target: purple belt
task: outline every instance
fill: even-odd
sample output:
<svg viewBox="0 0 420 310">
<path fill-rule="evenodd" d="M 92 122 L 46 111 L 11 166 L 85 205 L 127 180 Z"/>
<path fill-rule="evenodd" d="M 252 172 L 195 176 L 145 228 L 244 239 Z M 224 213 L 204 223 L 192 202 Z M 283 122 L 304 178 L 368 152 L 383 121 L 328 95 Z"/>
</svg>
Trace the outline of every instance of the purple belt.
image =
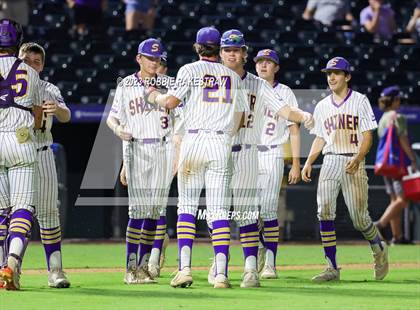
<svg viewBox="0 0 420 310">
<path fill-rule="evenodd" d="M 243 149 L 249 149 L 253 146 L 250 144 L 246 144 L 242 145 L 238 144 L 237 145 L 233 145 L 232 148 L 232 152 L 238 152 L 242 150 Z"/>
<path fill-rule="evenodd" d="M 223 134 L 225 133 L 221 130 L 213 131 L 214 130 L 200 129 L 190 129 L 189 128 L 188 133 L 193 134 L 197 134 L 201 131 L 207 132 L 210 133 L 215 132 L 213 133 L 219 134 Z"/>
<path fill-rule="evenodd" d="M 265 152 L 271 149 L 275 149 L 281 146 L 279 145 L 257 145 L 257 147 L 258 151 Z"/>
<path fill-rule="evenodd" d="M 142 139 L 132 138 L 131 141 L 134 142 L 138 142 L 144 144 L 152 144 L 159 143 L 167 141 L 167 138 L 165 137 L 161 138 L 146 138 Z"/>
</svg>

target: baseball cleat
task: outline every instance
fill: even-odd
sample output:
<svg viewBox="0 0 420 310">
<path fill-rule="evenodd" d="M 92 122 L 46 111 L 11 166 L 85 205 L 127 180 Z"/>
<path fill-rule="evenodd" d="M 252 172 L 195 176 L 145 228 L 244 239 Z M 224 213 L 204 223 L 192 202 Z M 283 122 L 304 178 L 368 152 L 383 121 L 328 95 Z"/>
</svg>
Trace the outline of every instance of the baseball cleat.
<svg viewBox="0 0 420 310">
<path fill-rule="evenodd" d="M 319 283 L 331 281 L 339 281 L 340 279 L 340 273 L 339 269 L 335 269 L 330 267 L 327 267 L 324 271 L 319 274 L 315 276 L 311 279 L 314 282 Z"/>
<path fill-rule="evenodd" d="M 159 264 L 161 270 L 163 268 L 165 261 L 165 256 L 166 250 L 169 244 L 170 240 L 169 236 L 166 232 L 165 234 L 164 241 L 162 246 L 162 250 L 161 252 Z"/>
<path fill-rule="evenodd" d="M 137 275 L 136 270 L 127 270 L 124 277 L 124 283 L 128 285 L 134 284 L 138 284 Z"/>
<path fill-rule="evenodd" d="M 266 251 L 267 251 L 265 247 L 264 246 L 260 246 L 258 249 L 258 259 L 257 257 L 258 265 L 258 272 L 261 273 L 264 267 L 266 259 Z"/>
<path fill-rule="evenodd" d="M 373 253 L 374 261 L 374 274 L 375 280 L 383 280 L 386 276 L 387 275 L 389 270 L 388 255 L 388 249 L 387 244 L 383 241 L 381 241 L 381 242 L 383 249 L 381 252 L 377 253 Z"/>
<path fill-rule="evenodd" d="M 19 281 L 20 279 L 20 275 L 18 271 L 14 271 L 9 267 L 5 267 L 0 270 L 0 281 L 2 281 L 6 290 L 20 290 L 20 285 Z"/>
<path fill-rule="evenodd" d="M 220 288 L 222 289 L 227 288 L 231 288 L 231 285 L 227 277 L 223 274 L 218 274 L 214 279 L 214 288 Z"/>
<path fill-rule="evenodd" d="M 242 281 L 240 287 L 243 288 L 256 287 L 260 287 L 259 277 L 258 274 L 257 270 L 245 270 L 243 275 L 242 276 Z"/>
<path fill-rule="evenodd" d="M 139 267 L 136 272 L 138 284 L 150 284 L 157 283 L 156 279 L 155 281 L 154 279 L 148 271 L 146 266 L 142 267 Z"/>
<path fill-rule="evenodd" d="M 48 272 L 48 285 L 49 287 L 58 288 L 66 288 L 70 287 L 70 282 L 67 277 L 65 273 L 61 270 L 54 270 Z"/>
<path fill-rule="evenodd" d="M 262 270 L 260 274 L 261 279 L 277 279 L 278 277 L 277 272 L 274 266 L 265 265 Z"/>
<path fill-rule="evenodd" d="M 191 270 L 189 267 L 185 267 L 184 269 L 178 271 L 174 278 L 171 280 L 170 285 L 175 288 L 178 287 L 186 288 L 187 287 L 191 286 L 191 285 L 193 282 L 192 273 L 191 275 Z"/>
<path fill-rule="evenodd" d="M 154 279 L 154 278 L 158 278 L 160 275 L 160 266 L 158 265 L 153 264 L 149 264 L 148 267 L 148 271 L 150 276 Z"/>
<path fill-rule="evenodd" d="M 216 266 L 215 258 L 213 256 L 212 263 L 212 264 L 210 268 L 209 267 L 208 278 L 208 283 L 212 285 L 216 284 L 215 283 L 215 280 Z"/>
</svg>

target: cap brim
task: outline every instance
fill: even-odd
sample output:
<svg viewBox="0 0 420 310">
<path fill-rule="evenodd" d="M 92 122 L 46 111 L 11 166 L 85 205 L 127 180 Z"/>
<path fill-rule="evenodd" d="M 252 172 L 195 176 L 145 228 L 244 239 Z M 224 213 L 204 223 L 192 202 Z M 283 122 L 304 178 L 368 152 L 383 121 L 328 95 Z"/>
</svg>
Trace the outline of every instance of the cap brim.
<svg viewBox="0 0 420 310">
<path fill-rule="evenodd" d="M 279 65 L 279 62 L 272 58 L 267 56 L 257 56 L 253 58 L 253 59 L 255 63 L 259 60 L 264 59 L 269 60 L 273 62 L 278 65 Z"/>
<path fill-rule="evenodd" d="M 159 56 L 150 54 L 148 53 L 144 53 L 138 52 L 139 55 L 150 57 L 163 59 L 162 58 L 162 55 Z"/>
<path fill-rule="evenodd" d="M 248 49 L 248 46 L 244 45 L 220 45 L 220 48 L 226 48 L 231 47 L 240 48 L 244 48 Z"/>
<path fill-rule="evenodd" d="M 336 70 L 350 73 L 350 71 L 348 70 L 346 70 L 342 68 L 334 67 L 328 67 L 330 68 L 325 68 L 321 69 L 321 72 L 326 72 Z"/>
</svg>

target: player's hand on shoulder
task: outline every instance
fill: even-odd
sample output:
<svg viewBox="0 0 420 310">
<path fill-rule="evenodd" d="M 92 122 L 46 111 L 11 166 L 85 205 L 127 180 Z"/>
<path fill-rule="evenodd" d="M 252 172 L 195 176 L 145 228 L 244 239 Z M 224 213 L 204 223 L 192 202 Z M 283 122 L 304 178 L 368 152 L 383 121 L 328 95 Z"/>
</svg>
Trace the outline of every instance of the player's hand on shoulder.
<svg viewBox="0 0 420 310">
<path fill-rule="evenodd" d="M 309 182 L 313 181 L 311 179 L 312 165 L 308 164 L 305 164 L 301 172 L 302 180 L 305 182 Z"/>
<path fill-rule="evenodd" d="M 288 180 L 289 184 L 296 184 L 300 181 L 301 177 L 301 174 L 299 165 L 292 165 L 291 169 L 288 176 Z"/>
<path fill-rule="evenodd" d="M 346 173 L 351 174 L 351 175 L 355 174 L 359 167 L 359 165 L 361 161 L 356 155 L 355 157 L 351 158 L 351 160 L 346 163 L 345 168 Z"/>
<path fill-rule="evenodd" d="M 43 112 L 46 113 L 47 116 L 54 115 L 55 115 L 58 106 L 56 102 L 51 100 L 47 100 L 49 101 L 45 101 L 42 106 Z"/>
<path fill-rule="evenodd" d="M 307 112 L 303 112 L 303 123 L 305 128 L 309 130 L 313 128 L 315 124 L 314 118 L 313 117 L 311 113 Z"/>
<path fill-rule="evenodd" d="M 132 138 L 132 134 L 126 131 L 123 125 L 120 125 L 116 126 L 114 133 L 123 140 L 128 141 L 130 141 Z"/>
<path fill-rule="evenodd" d="M 127 184 L 126 171 L 125 165 L 123 165 L 123 166 L 120 173 L 120 181 L 123 186 L 127 186 L 128 182 Z"/>
</svg>

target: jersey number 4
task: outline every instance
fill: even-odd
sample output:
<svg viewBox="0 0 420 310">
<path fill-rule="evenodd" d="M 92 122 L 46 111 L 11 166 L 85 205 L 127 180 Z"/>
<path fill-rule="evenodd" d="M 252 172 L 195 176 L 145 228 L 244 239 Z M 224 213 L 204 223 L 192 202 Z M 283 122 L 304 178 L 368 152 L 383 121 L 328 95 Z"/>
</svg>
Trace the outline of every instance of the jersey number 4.
<svg viewBox="0 0 420 310">
<path fill-rule="evenodd" d="M 359 142 L 358 139 L 357 134 L 350 134 L 350 142 L 351 144 L 355 144 L 357 147 Z"/>
</svg>

